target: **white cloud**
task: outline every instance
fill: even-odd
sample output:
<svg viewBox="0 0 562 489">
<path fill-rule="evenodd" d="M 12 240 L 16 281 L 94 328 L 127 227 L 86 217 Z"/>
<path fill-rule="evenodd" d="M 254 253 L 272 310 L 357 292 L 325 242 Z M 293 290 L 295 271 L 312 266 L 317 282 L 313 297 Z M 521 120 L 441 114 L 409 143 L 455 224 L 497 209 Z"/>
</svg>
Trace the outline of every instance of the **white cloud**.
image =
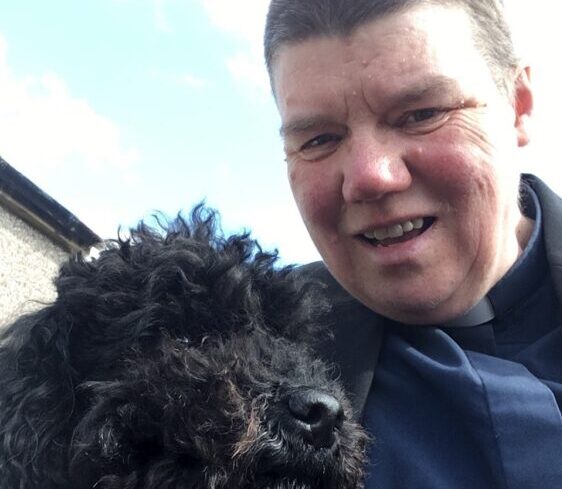
<svg viewBox="0 0 562 489">
<path fill-rule="evenodd" d="M 264 93 L 268 95 L 270 90 L 269 81 L 266 69 L 261 61 L 261 54 L 259 57 L 255 54 L 251 52 L 247 52 L 239 51 L 228 59 L 227 66 L 231 75 L 237 80 L 243 83 L 248 83 L 253 87 L 258 88 Z"/>
<path fill-rule="evenodd" d="M 270 251 L 278 248 L 283 264 L 304 263 L 320 260 L 319 254 L 311 240 L 294 203 L 290 201 L 276 203 L 263 201 L 258 205 L 247 207 L 238 207 L 231 203 L 223 202 L 218 208 L 222 210 L 222 219 L 225 229 L 232 230 L 239 230 L 239 226 L 250 222 L 252 236 L 258 240 L 265 250 Z M 209 202 L 214 206 L 214 201 Z"/>
<path fill-rule="evenodd" d="M 245 45 L 245 49 L 237 51 L 226 63 L 232 76 L 239 81 L 247 84 L 252 88 L 258 88 L 266 94 L 269 90 L 269 84 L 262 54 L 262 41 L 265 21 L 269 0 L 246 0 L 242 2 L 237 2 L 230 0 L 200 0 L 204 7 L 213 25 L 237 39 Z"/>
<path fill-rule="evenodd" d="M 135 225 L 140 219 L 144 217 L 143 210 L 138 208 L 138 204 L 133 203 L 133 205 L 125 199 L 113 199 L 109 200 L 99 196 L 96 198 L 82 199 L 73 203 L 71 211 L 81 218 L 85 218 L 85 224 L 93 230 L 103 239 L 117 239 L 119 227 L 121 227 L 121 232 L 124 236 L 130 227 Z"/>
<path fill-rule="evenodd" d="M 257 43 L 261 48 L 261 42 L 269 0 L 244 0 L 244 2 L 238 2 L 230 0 L 201 0 L 201 1 L 213 24 L 222 30 L 242 39 L 245 39 L 251 43 Z"/>
<path fill-rule="evenodd" d="M 0 155 L 33 180 L 42 180 L 44 176 L 69 167 L 83 167 L 85 171 L 99 174 L 111 171 L 115 178 L 125 183 L 135 181 L 135 166 L 141 157 L 137 148 L 125 144 L 120 128 L 107 117 L 99 114 L 84 100 L 73 96 L 63 79 L 54 73 L 45 73 L 19 78 L 12 73 L 7 60 L 7 44 L 0 35 Z"/>
<path fill-rule="evenodd" d="M 206 80 L 190 74 L 186 74 L 178 78 L 180 83 L 194 89 L 200 89 L 204 88 L 207 84 Z"/>
<path fill-rule="evenodd" d="M 209 87 L 213 85 L 213 81 L 209 79 L 201 77 L 192 73 L 176 73 L 153 68 L 150 72 L 150 76 L 159 83 L 163 83 L 165 85 L 178 85 L 195 90 L 201 90 Z"/>
<path fill-rule="evenodd" d="M 164 5 L 164 0 L 153 0 L 154 16 L 155 23 L 157 30 L 163 32 L 168 33 L 172 32 L 172 28 L 168 19 L 165 12 Z"/>
<path fill-rule="evenodd" d="M 320 256 L 307 232 L 300 216 L 295 206 L 273 206 L 265 207 L 251 214 L 253 234 L 258 237 L 264 248 L 270 250 L 277 247 L 280 252 L 280 256 L 285 264 L 298 263 L 305 263 L 320 260 Z M 273 227 L 271 222 L 276 223 Z"/>
</svg>

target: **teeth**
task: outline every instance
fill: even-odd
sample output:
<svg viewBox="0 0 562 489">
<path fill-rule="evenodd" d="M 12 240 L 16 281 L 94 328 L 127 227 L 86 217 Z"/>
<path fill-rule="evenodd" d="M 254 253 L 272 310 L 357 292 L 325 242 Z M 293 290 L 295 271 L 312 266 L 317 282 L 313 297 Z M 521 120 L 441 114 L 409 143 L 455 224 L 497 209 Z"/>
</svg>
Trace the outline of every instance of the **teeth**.
<svg viewBox="0 0 562 489">
<path fill-rule="evenodd" d="M 408 221 L 404 223 L 403 222 L 402 226 L 404 233 L 406 233 L 411 231 L 416 228 L 414 226 L 414 224 L 410 221 Z"/>
<path fill-rule="evenodd" d="M 384 229 L 375 230 L 373 234 L 376 239 L 380 241 L 387 238 L 388 237 L 388 233 L 386 228 Z"/>
<path fill-rule="evenodd" d="M 393 238 L 401 237 L 404 233 L 402 225 L 398 224 L 397 224 L 393 226 L 391 226 L 388 230 L 388 237 Z"/>
<path fill-rule="evenodd" d="M 381 241 L 387 238 L 395 238 L 403 236 L 406 233 L 410 232 L 415 229 L 421 229 L 424 221 L 423 218 L 415 218 L 417 219 L 407 221 L 401 224 L 396 224 L 392 226 L 385 228 L 380 228 L 363 234 L 364 237 L 371 240 L 374 239 Z"/>
</svg>

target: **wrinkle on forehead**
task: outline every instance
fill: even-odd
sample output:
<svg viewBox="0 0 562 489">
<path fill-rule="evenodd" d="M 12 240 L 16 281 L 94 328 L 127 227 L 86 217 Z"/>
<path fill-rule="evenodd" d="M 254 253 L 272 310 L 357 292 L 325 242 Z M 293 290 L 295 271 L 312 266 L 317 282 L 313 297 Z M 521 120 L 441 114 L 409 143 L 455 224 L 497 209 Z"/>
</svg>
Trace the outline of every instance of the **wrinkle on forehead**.
<svg viewBox="0 0 562 489">
<path fill-rule="evenodd" d="M 463 103 L 464 88 L 486 85 L 491 89 L 496 90 L 489 68 L 477 49 L 471 49 L 470 43 L 474 44 L 471 24 L 464 10 L 458 8 L 426 6 L 387 16 L 361 26 L 347 37 L 318 37 L 282 48 L 276 68 L 276 78 L 279 82 L 277 102 L 283 120 L 282 135 L 312 127 L 321 127 L 333 121 L 332 116 L 341 122 L 351 115 L 355 118 L 371 117 L 390 108 L 412 105 L 419 101 L 431 99 L 433 95 L 441 95 L 441 103 L 447 103 L 442 94 L 447 94 L 452 103 Z M 306 88 L 293 80 L 306 80 Z M 483 78 L 490 74 L 488 81 Z"/>
</svg>

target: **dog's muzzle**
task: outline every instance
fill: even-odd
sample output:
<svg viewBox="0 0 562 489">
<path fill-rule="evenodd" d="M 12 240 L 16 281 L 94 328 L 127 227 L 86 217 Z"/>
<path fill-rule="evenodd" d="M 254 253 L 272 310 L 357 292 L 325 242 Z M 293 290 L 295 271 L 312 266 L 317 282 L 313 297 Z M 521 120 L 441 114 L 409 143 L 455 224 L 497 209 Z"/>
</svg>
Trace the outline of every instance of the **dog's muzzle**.
<svg viewBox="0 0 562 489">
<path fill-rule="evenodd" d="M 331 395 L 321 391 L 312 389 L 307 389 L 292 393 L 288 400 L 288 409 L 291 416 L 291 423 L 296 431 L 304 440 L 312 445 L 316 448 L 329 448 L 336 442 L 336 433 L 342 426 L 344 419 L 344 412 L 341 404 L 336 398 Z"/>
</svg>

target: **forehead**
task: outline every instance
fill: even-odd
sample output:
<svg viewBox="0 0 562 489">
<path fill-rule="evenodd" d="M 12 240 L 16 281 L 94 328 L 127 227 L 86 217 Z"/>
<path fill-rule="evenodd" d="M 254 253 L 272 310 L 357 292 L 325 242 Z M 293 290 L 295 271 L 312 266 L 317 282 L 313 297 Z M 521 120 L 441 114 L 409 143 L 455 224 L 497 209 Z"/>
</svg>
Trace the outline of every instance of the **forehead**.
<svg viewBox="0 0 562 489">
<path fill-rule="evenodd" d="M 353 90 L 367 92 L 377 106 L 402 92 L 423 90 L 422 84 L 436 85 L 430 79 L 450 80 L 449 86 L 458 85 L 460 90 L 467 86 L 490 85 L 493 81 L 488 66 L 475 45 L 470 18 L 462 8 L 425 5 L 382 17 L 359 27 L 348 37 L 319 37 L 281 47 L 273 63 L 273 88 L 282 119 L 291 107 L 301 107 L 324 100 L 333 102 L 333 95 L 345 87 Z"/>
</svg>

